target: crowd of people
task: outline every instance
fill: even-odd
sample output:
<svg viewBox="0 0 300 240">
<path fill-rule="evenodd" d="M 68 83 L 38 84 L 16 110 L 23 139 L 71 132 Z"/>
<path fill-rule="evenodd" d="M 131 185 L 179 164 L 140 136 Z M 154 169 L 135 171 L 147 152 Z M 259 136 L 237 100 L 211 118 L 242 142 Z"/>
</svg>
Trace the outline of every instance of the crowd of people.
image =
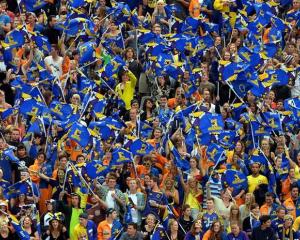
<svg viewBox="0 0 300 240">
<path fill-rule="evenodd" d="M 299 196 L 300 178 L 300 0 L 23 0 L 14 1 L 0 0 L 0 208 L 0 239 L 95 240 L 119 239 L 124 240 L 293 240 L 300 239 L 300 200 Z"/>
</svg>

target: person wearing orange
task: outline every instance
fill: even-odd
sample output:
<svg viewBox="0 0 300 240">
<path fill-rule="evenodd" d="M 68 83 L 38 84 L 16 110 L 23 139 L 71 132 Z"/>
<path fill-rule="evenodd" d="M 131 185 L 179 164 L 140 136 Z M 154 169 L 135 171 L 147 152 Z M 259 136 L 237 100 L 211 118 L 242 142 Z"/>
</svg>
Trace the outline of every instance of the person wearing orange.
<svg viewBox="0 0 300 240">
<path fill-rule="evenodd" d="M 270 215 L 272 219 L 276 217 L 276 211 L 279 206 L 278 204 L 274 202 L 274 195 L 272 193 L 268 192 L 265 195 L 265 203 L 260 207 L 260 211 L 261 215 Z"/>
<path fill-rule="evenodd" d="M 284 201 L 283 205 L 287 210 L 288 214 L 292 215 L 294 220 L 295 220 L 297 216 L 300 216 L 299 210 L 300 210 L 299 192 L 299 189 L 297 185 L 296 184 L 292 184 L 294 185 L 291 185 L 291 197 Z"/>
<path fill-rule="evenodd" d="M 53 170 L 51 164 L 46 158 L 46 154 L 42 152 L 38 153 L 37 158 L 34 163 L 34 164 L 29 167 L 29 171 L 32 182 L 37 184 L 39 186 L 40 194 L 41 194 L 40 199 L 39 209 L 41 213 L 42 214 L 46 212 L 47 210 L 45 203 L 47 200 L 51 199 L 51 195 L 52 189 L 48 182 L 45 180 L 40 178 L 39 175 L 39 171 L 43 174 L 48 177 L 52 177 Z"/>
<path fill-rule="evenodd" d="M 104 221 L 100 222 L 97 228 L 98 236 L 98 240 L 105 240 L 110 239 L 110 238 L 112 234 L 111 229 L 112 231 L 112 226 L 115 219 L 116 221 L 117 215 L 117 213 L 115 209 L 111 208 L 108 208 L 106 214 L 106 218 Z"/>
<path fill-rule="evenodd" d="M 221 223 L 219 220 L 215 220 L 211 225 L 210 229 L 207 231 L 206 232 L 203 237 L 202 240 L 219 239 L 226 239 L 226 232 L 225 232 Z"/>
</svg>

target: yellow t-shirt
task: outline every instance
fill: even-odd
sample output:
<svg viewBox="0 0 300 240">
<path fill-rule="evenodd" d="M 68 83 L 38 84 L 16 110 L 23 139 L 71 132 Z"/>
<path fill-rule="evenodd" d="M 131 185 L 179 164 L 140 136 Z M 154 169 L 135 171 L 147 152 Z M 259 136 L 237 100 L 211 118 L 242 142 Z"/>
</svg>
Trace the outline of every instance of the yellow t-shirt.
<svg viewBox="0 0 300 240">
<path fill-rule="evenodd" d="M 77 224 L 74 229 L 74 236 L 73 234 L 74 239 L 78 240 L 79 239 L 81 238 L 79 237 L 86 236 L 87 236 L 87 232 L 86 228 L 85 228 L 79 224 Z"/>
<path fill-rule="evenodd" d="M 249 193 L 253 193 L 257 186 L 259 186 L 261 184 L 268 184 L 268 180 L 265 176 L 261 175 L 256 176 L 258 177 L 254 177 L 251 175 L 247 177 L 248 181 L 248 191 Z"/>
<path fill-rule="evenodd" d="M 300 230 L 300 217 L 297 217 L 294 222 L 293 225 L 293 230 L 297 232 L 298 231 Z"/>
<path fill-rule="evenodd" d="M 298 165 L 296 165 L 295 168 L 295 177 L 298 181 L 300 178 L 300 170 Z"/>
</svg>

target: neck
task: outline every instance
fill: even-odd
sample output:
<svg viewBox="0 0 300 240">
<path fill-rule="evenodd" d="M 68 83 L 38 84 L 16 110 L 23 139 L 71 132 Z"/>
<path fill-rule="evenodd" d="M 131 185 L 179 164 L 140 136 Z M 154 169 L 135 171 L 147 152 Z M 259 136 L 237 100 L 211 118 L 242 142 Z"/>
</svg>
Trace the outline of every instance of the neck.
<svg viewBox="0 0 300 240">
<path fill-rule="evenodd" d="M 107 222 L 110 224 L 113 223 L 113 219 L 109 218 L 107 218 Z"/>
<path fill-rule="evenodd" d="M 265 225 L 261 225 L 261 229 L 264 230 L 267 228 Z"/>
<path fill-rule="evenodd" d="M 137 189 L 130 189 L 130 193 L 133 194 L 137 193 Z"/>
</svg>

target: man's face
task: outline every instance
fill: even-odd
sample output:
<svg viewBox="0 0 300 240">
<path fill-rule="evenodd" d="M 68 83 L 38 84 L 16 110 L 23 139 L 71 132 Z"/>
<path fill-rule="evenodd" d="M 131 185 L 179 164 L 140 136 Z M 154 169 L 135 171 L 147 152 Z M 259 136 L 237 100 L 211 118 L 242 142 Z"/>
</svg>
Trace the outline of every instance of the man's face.
<svg viewBox="0 0 300 240">
<path fill-rule="evenodd" d="M 21 148 L 23 149 L 19 149 L 17 150 L 17 154 L 19 157 L 23 157 L 26 156 L 26 152 L 25 148 Z"/>
<path fill-rule="evenodd" d="M 277 214 L 278 218 L 283 219 L 285 215 L 285 210 L 281 209 Z"/>
<path fill-rule="evenodd" d="M 291 192 L 292 199 L 293 198 L 295 199 L 298 198 L 299 192 L 298 188 L 293 188 Z"/>
<path fill-rule="evenodd" d="M 79 197 L 77 196 L 72 196 L 71 201 L 73 206 L 78 206 L 79 204 Z"/>
<path fill-rule="evenodd" d="M 203 97 L 207 102 L 210 98 L 210 94 L 209 91 L 204 91 L 203 96 Z"/>
<path fill-rule="evenodd" d="M 267 228 L 271 226 L 271 220 L 268 220 L 268 221 L 264 223 L 265 227 L 267 227 Z"/>
<path fill-rule="evenodd" d="M 115 188 L 116 184 L 116 180 L 114 179 L 109 179 L 108 182 L 108 187 L 111 188 Z"/>
<path fill-rule="evenodd" d="M 130 189 L 134 190 L 137 189 L 137 184 L 135 180 L 131 180 L 129 183 L 129 185 Z"/>
<path fill-rule="evenodd" d="M 268 196 L 265 198 L 266 204 L 271 205 L 273 202 L 273 198 L 269 196 Z"/>
<path fill-rule="evenodd" d="M 159 26 L 155 26 L 154 29 L 154 33 L 158 35 L 161 34 L 161 27 Z"/>
<path fill-rule="evenodd" d="M 81 226 L 86 227 L 87 223 L 88 220 L 84 218 L 79 218 L 79 222 Z"/>
<path fill-rule="evenodd" d="M 166 97 L 162 97 L 161 99 L 160 97 L 160 104 L 163 108 L 164 107 L 167 105 L 167 98 Z"/>
<path fill-rule="evenodd" d="M 232 233 L 236 236 L 239 234 L 239 226 L 237 225 L 232 225 L 231 228 Z"/>
<path fill-rule="evenodd" d="M 130 225 L 129 225 L 127 229 L 127 232 L 129 236 L 134 236 L 136 233 L 136 229 L 134 229 L 134 227 Z"/>
<path fill-rule="evenodd" d="M 208 200 L 207 203 L 207 209 L 211 210 L 212 209 L 214 208 L 214 202 L 212 200 Z"/>
<path fill-rule="evenodd" d="M 259 164 L 252 164 L 251 169 L 252 173 L 257 174 L 258 173 L 260 168 Z"/>
<path fill-rule="evenodd" d="M 12 130 L 11 139 L 11 140 L 16 141 L 18 141 L 20 139 L 20 135 L 19 131 L 15 130 L 13 132 Z"/>
</svg>

